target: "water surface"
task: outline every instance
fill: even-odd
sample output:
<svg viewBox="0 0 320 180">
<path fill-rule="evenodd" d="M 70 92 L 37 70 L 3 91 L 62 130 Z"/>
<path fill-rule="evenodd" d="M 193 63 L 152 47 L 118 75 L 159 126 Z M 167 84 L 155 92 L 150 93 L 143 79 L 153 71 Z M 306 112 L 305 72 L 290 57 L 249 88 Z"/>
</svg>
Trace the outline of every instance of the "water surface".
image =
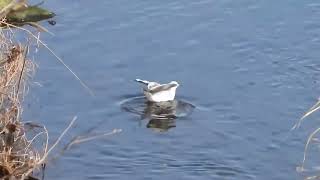
<svg viewBox="0 0 320 180">
<path fill-rule="evenodd" d="M 26 101 L 25 118 L 46 124 L 52 138 L 58 136 L 75 114 L 78 120 L 66 139 L 95 127 L 95 132 L 103 132 L 118 128 L 123 130 L 120 134 L 75 146 L 62 157 L 49 165 L 46 174 L 47 179 L 184 179 L 206 179 L 301 179 L 302 175 L 296 172 L 296 168 L 301 162 L 307 136 L 318 125 L 316 116 L 312 116 L 301 128 L 293 132 L 288 131 L 306 109 L 314 103 L 319 95 L 320 19 L 320 3 L 313 1 L 254 1 L 250 0 L 238 1 L 219 1 L 209 0 L 191 1 L 183 0 L 171 1 L 167 0 L 157 1 L 118 0 L 100 1 L 59 1 L 45 1 L 45 6 L 55 11 L 57 24 L 48 28 L 56 35 L 43 34 L 42 38 L 79 76 L 95 93 L 95 97 L 91 96 L 56 59 L 43 48 L 35 57 L 39 67 L 34 81 L 41 83 L 42 87 L 34 85 Z M 142 78 L 164 82 L 176 80 L 181 84 L 177 91 L 178 99 L 191 103 L 197 107 L 191 115 L 168 122 L 168 131 L 158 131 L 148 125 L 149 121 L 121 109 L 120 102 L 130 98 L 142 95 L 140 86 L 132 81 L 136 78 Z M 319 160 L 316 153 L 307 163 L 316 164 Z"/>
</svg>

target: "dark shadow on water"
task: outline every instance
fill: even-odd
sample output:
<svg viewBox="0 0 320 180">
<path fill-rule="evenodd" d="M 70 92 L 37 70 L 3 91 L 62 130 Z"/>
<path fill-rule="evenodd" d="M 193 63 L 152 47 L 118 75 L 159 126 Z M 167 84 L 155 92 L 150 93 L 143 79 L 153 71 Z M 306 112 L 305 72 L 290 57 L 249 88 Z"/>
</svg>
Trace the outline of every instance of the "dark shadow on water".
<svg viewBox="0 0 320 180">
<path fill-rule="evenodd" d="M 150 119 L 147 125 L 146 126 L 147 128 L 158 129 L 164 131 L 166 131 L 171 128 L 176 127 L 175 120 L 176 119 Z"/>
<path fill-rule="evenodd" d="M 177 100 L 165 102 L 160 102 L 156 103 L 152 102 L 148 102 L 144 97 L 135 97 L 124 100 L 121 104 L 121 107 L 124 111 L 139 115 L 142 120 L 149 120 L 146 126 L 147 128 L 158 129 L 162 131 L 166 131 L 171 128 L 176 127 L 176 123 L 175 122 L 177 118 L 185 117 L 191 114 L 194 110 L 195 106 L 187 102 L 181 100 Z"/>
</svg>

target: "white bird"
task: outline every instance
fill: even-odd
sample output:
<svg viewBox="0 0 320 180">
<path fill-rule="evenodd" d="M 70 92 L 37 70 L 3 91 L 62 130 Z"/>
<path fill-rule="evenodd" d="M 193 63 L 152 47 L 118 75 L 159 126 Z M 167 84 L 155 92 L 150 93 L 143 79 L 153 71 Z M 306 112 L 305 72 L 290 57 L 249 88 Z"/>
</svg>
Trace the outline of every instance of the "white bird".
<svg viewBox="0 0 320 180">
<path fill-rule="evenodd" d="M 174 100 L 176 92 L 177 87 L 179 86 L 178 82 L 174 81 L 169 82 L 171 83 L 165 84 L 160 84 L 156 82 L 152 82 L 145 80 L 138 79 L 134 80 L 145 85 L 147 86 L 143 88 L 144 95 L 145 95 L 148 101 L 155 102 L 159 102 L 170 101 Z"/>
</svg>

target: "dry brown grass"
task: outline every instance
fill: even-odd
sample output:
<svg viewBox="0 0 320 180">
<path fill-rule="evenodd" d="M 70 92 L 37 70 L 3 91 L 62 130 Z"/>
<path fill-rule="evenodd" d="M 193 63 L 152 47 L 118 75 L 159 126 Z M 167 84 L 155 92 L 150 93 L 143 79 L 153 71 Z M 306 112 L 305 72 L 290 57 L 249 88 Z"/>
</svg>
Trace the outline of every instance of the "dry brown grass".
<svg viewBox="0 0 320 180">
<path fill-rule="evenodd" d="M 33 74 L 35 66 L 32 61 L 27 59 L 28 46 L 23 46 L 20 44 L 15 44 L 12 38 L 14 38 L 13 31 L 5 31 L 1 30 L 0 43 L 0 55 L 1 59 L 0 66 L 0 179 L 24 179 L 30 176 L 32 172 L 35 172 L 39 166 L 39 162 L 46 153 L 48 144 L 46 139 L 42 146 L 39 150 L 35 149 L 32 143 L 38 136 L 42 134 L 48 137 L 45 128 L 40 128 L 42 129 L 33 139 L 28 139 L 24 126 L 21 120 L 22 108 L 21 104 L 28 88 L 27 87 L 28 80 Z"/>
<path fill-rule="evenodd" d="M 35 64 L 27 58 L 28 50 L 28 46 L 17 43 L 15 43 L 15 30 L 9 28 L 5 30 L 0 29 L 0 179 L 37 179 L 32 176 L 34 175 L 39 176 L 39 173 L 43 172 L 43 168 L 47 162 L 48 156 L 49 154 L 59 142 L 75 121 L 75 117 L 66 129 L 62 133 L 58 139 L 49 148 L 49 136 L 45 126 L 44 126 L 29 122 L 24 124 L 21 117 L 23 111 L 22 104 L 24 97 L 28 91 L 28 83 L 35 71 Z M 29 33 L 30 31 L 23 29 Z"/>
<path fill-rule="evenodd" d="M 39 39 L 37 35 L 33 34 L 30 30 L 10 24 L 6 23 L 4 17 L 13 5 L 11 4 L 0 11 L 0 24 L 6 25 L 5 29 L 0 28 L 0 179 L 6 179 L 10 180 L 19 179 L 36 179 L 43 173 L 45 165 L 48 161 L 48 156 L 61 140 L 68 130 L 70 129 L 77 118 L 75 116 L 68 126 L 54 142 L 49 147 L 49 137 L 48 132 L 44 126 L 31 122 L 23 123 L 21 116 L 23 111 L 22 104 L 24 98 L 28 91 L 28 83 L 35 71 L 35 63 L 26 57 L 29 52 L 28 42 L 24 45 L 17 42 L 15 36 L 16 31 L 25 32 L 29 38 L 34 41 L 37 45 L 41 45 L 54 55 L 58 61 L 62 63 L 89 93 L 93 95 L 91 90 L 48 46 Z M 62 154 L 64 151 L 69 150 L 71 146 L 88 141 L 121 132 L 119 129 L 114 129 L 113 131 L 96 134 L 89 132 L 83 135 L 74 137 L 61 151 L 55 158 Z M 39 30 L 47 30 L 39 26 L 35 26 Z M 10 29 L 15 28 L 16 30 Z"/>
<path fill-rule="evenodd" d="M 32 123 L 28 123 L 24 124 L 21 119 L 22 111 L 22 102 L 24 97 L 28 90 L 28 81 L 33 75 L 35 69 L 35 65 L 31 60 L 27 59 L 28 50 L 28 46 L 16 42 L 15 35 L 15 30 L 12 30 L 9 25 L 4 29 L 0 28 L 0 179 L 33 179 L 33 174 L 36 174 L 42 171 L 42 167 L 44 164 L 50 150 L 48 147 L 49 138 L 48 133 L 45 127 Z M 37 133 L 32 136 L 28 136 L 28 132 L 32 132 L 35 128 Z M 5 17 L 5 10 L 0 11 L 1 17 Z M 0 23 L 6 23 L 3 18 Z M 34 145 L 37 141 L 38 145 Z"/>
<path fill-rule="evenodd" d="M 0 114 L 0 179 L 31 179 L 33 175 L 39 176 L 48 161 L 48 156 L 61 140 L 77 119 L 75 116 L 68 126 L 54 142 L 49 148 L 49 137 L 48 132 L 44 126 L 29 122 L 24 124 L 21 117 L 23 111 L 22 106 L 23 99 L 28 91 L 28 80 L 33 76 L 35 69 L 35 64 L 27 58 L 28 50 L 28 46 L 17 45 L 14 41 L 14 31 L 11 29 L 4 31 L 0 29 Z M 83 135 L 74 137 L 60 152 L 54 159 L 61 155 L 64 151 L 69 150 L 71 146 L 117 133 L 122 131 L 118 129 L 115 129 L 110 132 L 105 132 L 97 134 L 87 133 Z M 22 29 L 28 33 L 32 33 L 24 28 Z M 38 38 L 36 41 L 42 43 Z M 31 38 L 36 38 L 33 34 Z"/>
<path fill-rule="evenodd" d="M 15 36 L 13 30 L 9 29 L 6 30 L 0 29 L 0 179 L 26 179 L 31 178 L 32 173 L 36 173 L 41 171 L 41 161 L 46 153 L 48 144 L 48 134 L 45 128 L 41 126 L 39 133 L 29 140 L 25 130 L 25 126 L 21 120 L 22 108 L 21 104 L 28 88 L 27 84 L 28 80 L 33 74 L 35 67 L 32 61 L 27 59 L 28 47 L 15 42 Z M 34 148 L 33 141 L 42 134 L 46 136 L 43 147 L 39 146 L 39 149 Z M 9 5 L 0 11 L 1 22 L 5 21 L 3 18 L 9 11 L 11 6 L 15 4 L 13 0 Z"/>
<path fill-rule="evenodd" d="M 35 68 L 35 64 L 27 58 L 28 51 L 28 47 L 14 42 L 14 31 L 10 28 L 4 31 L 0 28 L 0 179 L 38 179 L 33 176 L 39 177 L 44 170 L 44 168 L 48 161 L 48 156 L 57 145 L 76 120 L 76 117 L 74 117 L 67 128 L 61 133 L 60 137 L 49 146 L 49 137 L 48 132 L 44 126 L 33 123 L 23 123 L 21 117 L 23 110 L 22 105 L 23 99 L 28 91 L 28 81 L 33 75 Z M 118 128 L 110 132 L 105 132 L 98 134 L 85 134 L 81 136 L 77 136 L 72 139 L 67 144 L 54 159 L 62 155 L 64 151 L 69 150 L 71 146 L 106 136 L 121 132 Z M 54 53 L 33 34 L 28 30 L 19 28 L 18 29 L 23 30 L 39 43 L 45 46 L 49 51 Z M 37 132 L 32 135 L 28 135 L 34 132 Z M 59 61 L 63 62 L 59 57 Z M 70 68 L 71 73 L 73 74 Z"/>
</svg>

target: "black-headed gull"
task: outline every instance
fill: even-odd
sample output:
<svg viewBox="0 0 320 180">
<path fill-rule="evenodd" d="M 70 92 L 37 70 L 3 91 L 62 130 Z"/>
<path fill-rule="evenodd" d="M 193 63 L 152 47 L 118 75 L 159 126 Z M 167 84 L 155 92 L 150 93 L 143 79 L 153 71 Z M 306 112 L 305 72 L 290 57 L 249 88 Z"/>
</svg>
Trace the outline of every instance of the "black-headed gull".
<svg viewBox="0 0 320 180">
<path fill-rule="evenodd" d="M 174 81 L 169 82 L 171 83 L 165 84 L 160 84 L 156 82 L 152 82 L 145 80 L 138 79 L 134 80 L 136 81 L 145 85 L 146 85 L 143 89 L 144 94 L 146 97 L 148 101 L 155 102 L 159 102 L 170 101 L 174 100 L 176 92 L 177 87 L 179 86 L 178 82 Z"/>
</svg>

